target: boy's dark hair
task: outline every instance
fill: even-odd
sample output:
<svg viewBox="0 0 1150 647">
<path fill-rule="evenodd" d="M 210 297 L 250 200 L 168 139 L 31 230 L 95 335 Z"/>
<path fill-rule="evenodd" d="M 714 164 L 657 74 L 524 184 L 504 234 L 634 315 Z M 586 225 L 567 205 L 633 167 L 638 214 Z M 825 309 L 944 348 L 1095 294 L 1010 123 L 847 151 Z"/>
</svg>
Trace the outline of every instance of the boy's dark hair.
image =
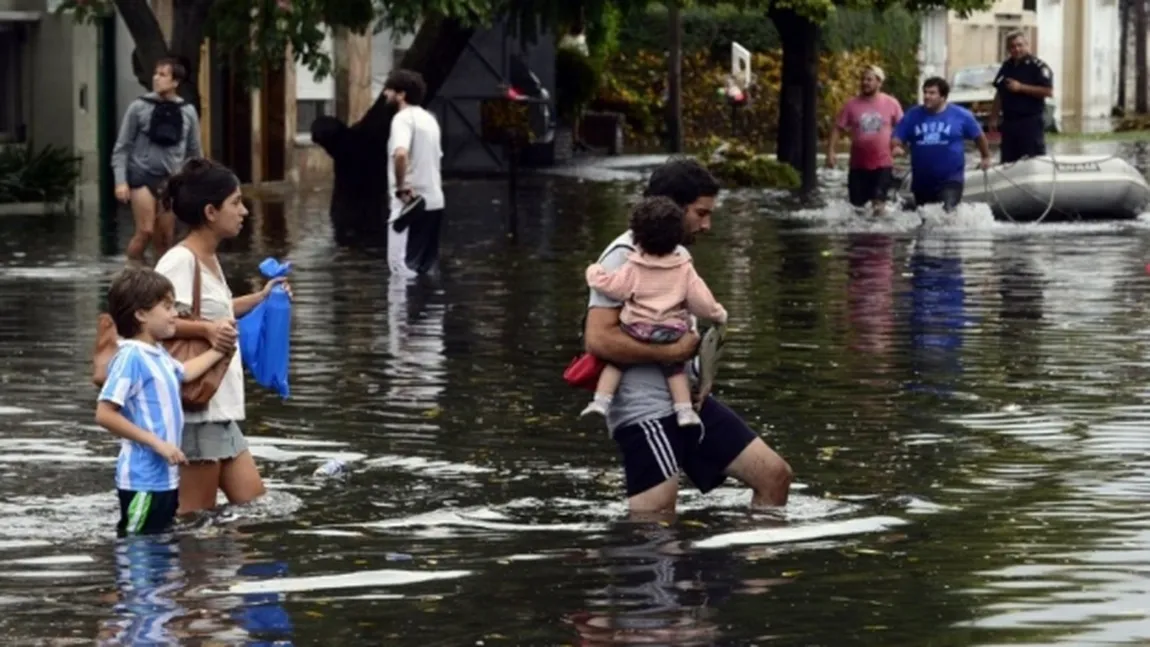
<svg viewBox="0 0 1150 647">
<path fill-rule="evenodd" d="M 240 186 L 238 178 L 228 167 L 208 159 L 198 158 L 190 158 L 178 172 L 168 179 L 161 192 L 160 202 L 163 207 L 172 210 L 177 218 L 193 229 L 198 229 L 206 223 L 205 210 L 209 204 L 218 209 Z"/>
<path fill-rule="evenodd" d="M 113 280 L 108 292 L 108 311 L 114 322 L 119 336 L 126 339 L 136 337 L 140 332 L 140 325 L 135 316 L 137 312 L 150 310 L 166 299 L 174 298 L 174 289 L 172 283 L 163 275 L 148 268 L 127 268 Z"/>
<path fill-rule="evenodd" d="M 661 196 L 644 198 L 631 213 L 630 226 L 635 243 L 643 252 L 657 256 L 663 256 L 673 253 L 682 241 L 684 233 L 683 209 L 670 198 Z"/>
<path fill-rule="evenodd" d="M 659 167 L 652 173 L 643 194 L 646 197 L 663 196 L 671 199 L 680 207 L 684 209 L 702 197 L 713 197 L 719 195 L 720 185 L 713 175 L 697 161 L 691 158 L 671 159 Z"/>
<path fill-rule="evenodd" d="M 176 58 L 169 57 L 158 60 L 155 67 L 157 69 L 166 65 L 170 69 L 172 78 L 178 83 L 182 83 L 187 78 L 187 68 L 180 60 Z"/>
<path fill-rule="evenodd" d="M 405 102 L 410 105 L 421 105 L 426 94 L 426 85 L 421 74 L 412 70 L 404 69 L 392 70 L 385 82 L 384 88 L 403 93 Z"/>
<path fill-rule="evenodd" d="M 922 88 L 925 89 L 935 87 L 942 98 L 948 98 L 950 87 L 948 82 L 944 78 L 935 76 L 926 79 L 924 82 Z"/>
</svg>

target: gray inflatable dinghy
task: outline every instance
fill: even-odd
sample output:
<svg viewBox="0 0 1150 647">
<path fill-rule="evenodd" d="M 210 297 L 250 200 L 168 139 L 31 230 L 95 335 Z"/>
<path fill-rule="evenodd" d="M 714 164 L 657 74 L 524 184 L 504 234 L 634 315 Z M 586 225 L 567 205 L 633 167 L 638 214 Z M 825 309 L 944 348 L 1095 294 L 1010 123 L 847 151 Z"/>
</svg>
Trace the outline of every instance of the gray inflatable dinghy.
<svg viewBox="0 0 1150 647">
<path fill-rule="evenodd" d="M 1144 212 L 1150 203 L 1150 184 L 1136 168 L 1124 159 L 1114 156 L 1058 155 L 1028 158 L 1014 163 L 995 165 L 985 172 L 976 167 L 966 170 L 963 202 L 988 204 L 996 219 L 1018 222 L 1134 219 Z"/>
<path fill-rule="evenodd" d="M 993 166 L 985 174 L 978 167 L 967 171 L 963 202 L 988 204 L 997 219 L 1030 222 L 1042 220 L 1131 219 L 1138 217 L 1150 201 L 1150 186 L 1143 175 L 1129 162 L 1117 156 L 1060 155 L 1029 158 L 1010 164 Z"/>
</svg>

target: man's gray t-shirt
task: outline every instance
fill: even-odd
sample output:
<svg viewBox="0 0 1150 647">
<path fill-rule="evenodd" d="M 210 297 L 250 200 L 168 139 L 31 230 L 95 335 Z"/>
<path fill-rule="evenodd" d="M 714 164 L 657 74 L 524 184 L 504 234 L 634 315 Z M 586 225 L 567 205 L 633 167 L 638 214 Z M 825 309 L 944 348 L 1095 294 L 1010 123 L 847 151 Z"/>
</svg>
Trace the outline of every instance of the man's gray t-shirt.
<svg viewBox="0 0 1150 647">
<path fill-rule="evenodd" d="M 615 395 L 607 417 L 608 426 L 612 432 L 620 427 L 646 420 L 653 420 L 669 416 L 674 413 L 671 395 L 667 386 L 667 379 L 660 367 L 652 364 L 627 367 Z M 614 271 L 623 265 L 634 248 L 632 233 L 628 230 L 613 241 L 606 248 L 599 262 L 607 271 Z M 609 298 L 597 291 L 591 289 L 588 308 L 621 308 L 624 303 Z M 689 256 L 689 252 L 680 245 L 677 251 Z"/>
</svg>

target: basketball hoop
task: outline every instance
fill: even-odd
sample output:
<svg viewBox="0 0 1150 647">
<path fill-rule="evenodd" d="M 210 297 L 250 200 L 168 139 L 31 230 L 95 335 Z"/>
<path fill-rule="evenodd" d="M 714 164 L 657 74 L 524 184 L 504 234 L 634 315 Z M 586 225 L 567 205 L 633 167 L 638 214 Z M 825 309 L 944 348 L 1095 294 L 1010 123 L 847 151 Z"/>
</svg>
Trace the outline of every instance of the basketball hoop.
<svg viewBox="0 0 1150 647">
<path fill-rule="evenodd" d="M 751 52 L 736 42 L 731 43 L 731 62 L 730 73 L 726 79 L 725 87 L 719 91 L 727 100 L 731 107 L 732 136 L 737 134 L 738 108 L 747 104 L 748 98 L 747 91 L 752 84 L 751 59 Z"/>
<path fill-rule="evenodd" d="M 751 84 L 751 52 L 736 42 L 732 42 L 731 47 L 731 69 L 730 73 L 731 77 L 740 88 L 745 91 Z"/>
</svg>

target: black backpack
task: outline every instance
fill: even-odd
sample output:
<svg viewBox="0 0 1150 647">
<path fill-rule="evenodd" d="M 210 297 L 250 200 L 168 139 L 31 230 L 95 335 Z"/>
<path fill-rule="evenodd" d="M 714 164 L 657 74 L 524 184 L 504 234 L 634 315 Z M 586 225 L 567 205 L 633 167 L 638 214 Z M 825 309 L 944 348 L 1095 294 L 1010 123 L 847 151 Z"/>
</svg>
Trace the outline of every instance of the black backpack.
<svg viewBox="0 0 1150 647">
<path fill-rule="evenodd" d="M 146 134 L 155 145 L 166 147 L 176 145 L 184 139 L 183 126 L 184 115 L 182 108 L 184 104 L 180 102 L 170 101 L 148 97 L 141 98 L 154 106 Z"/>
</svg>

